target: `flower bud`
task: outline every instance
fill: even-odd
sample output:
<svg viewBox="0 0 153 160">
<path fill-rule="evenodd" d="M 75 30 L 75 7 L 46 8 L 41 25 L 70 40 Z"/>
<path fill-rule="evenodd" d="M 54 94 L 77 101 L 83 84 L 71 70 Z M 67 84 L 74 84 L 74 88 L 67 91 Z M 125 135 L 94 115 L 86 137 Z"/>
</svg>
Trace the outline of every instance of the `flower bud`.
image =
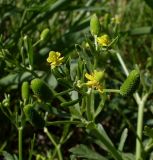
<svg viewBox="0 0 153 160">
<path fill-rule="evenodd" d="M 45 121 L 44 120 L 38 113 L 34 108 L 34 106 L 30 104 L 29 104 L 27 105 L 23 108 L 23 109 L 26 117 L 29 122 L 34 126 L 38 128 L 43 128 L 45 125 Z"/>
<path fill-rule="evenodd" d="M 50 101 L 52 97 L 53 94 L 52 93 L 50 89 L 45 82 L 44 83 L 41 79 L 37 78 L 35 80 L 34 78 L 31 82 L 31 87 L 33 92 L 35 96 L 41 100 L 46 101 Z"/>
<path fill-rule="evenodd" d="M 4 94 L 5 98 L 2 102 L 1 105 L 5 107 L 10 107 L 10 95 L 8 94 Z"/>
<path fill-rule="evenodd" d="M 90 29 L 91 33 L 93 36 L 96 35 L 98 36 L 100 32 L 100 23 L 98 18 L 95 13 L 94 15 L 92 15 L 90 22 Z"/>
<path fill-rule="evenodd" d="M 100 82 L 101 83 L 103 81 L 104 77 L 104 71 L 98 71 L 94 70 L 94 74 L 96 81 Z"/>
<path fill-rule="evenodd" d="M 49 34 L 49 29 L 47 28 L 45 29 L 41 32 L 40 39 L 40 40 L 44 40 L 47 39 L 47 38 Z"/>
<path fill-rule="evenodd" d="M 28 101 L 29 97 L 29 84 L 26 80 L 24 83 L 23 81 L 21 88 L 21 92 L 22 100 L 24 101 Z"/>
<path fill-rule="evenodd" d="M 135 70 L 131 71 L 129 75 L 122 85 L 121 84 L 120 90 L 120 94 L 123 96 L 130 96 L 135 92 L 139 85 L 140 81 L 140 74 L 138 70 Z"/>
</svg>

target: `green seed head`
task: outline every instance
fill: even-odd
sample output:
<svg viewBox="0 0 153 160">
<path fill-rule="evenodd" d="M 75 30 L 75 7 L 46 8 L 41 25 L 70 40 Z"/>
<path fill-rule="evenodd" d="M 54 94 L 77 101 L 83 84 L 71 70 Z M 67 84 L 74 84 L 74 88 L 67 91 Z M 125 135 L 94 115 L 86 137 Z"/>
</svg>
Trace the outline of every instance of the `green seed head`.
<svg viewBox="0 0 153 160">
<path fill-rule="evenodd" d="M 96 35 L 98 36 L 100 32 L 100 23 L 98 18 L 95 13 L 94 15 L 92 15 L 90 22 L 90 29 L 91 33 L 93 36 Z"/>
<path fill-rule="evenodd" d="M 139 85 L 140 81 L 140 74 L 138 70 L 135 70 L 131 71 L 129 75 L 122 85 L 121 84 L 120 90 L 120 94 L 123 96 L 130 96 L 135 92 Z"/>
<path fill-rule="evenodd" d="M 21 92 L 22 100 L 24 101 L 28 101 L 29 97 L 29 84 L 26 80 L 24 83 L 23 81 L 21 88 Z"/>
<path fill-rule="evenodd" d="M 31 82 L 31 87 L 33 92 L 35 96 L 41 100 L 46 101 L 50 101 L 52 97 L 53 94 L 52 93 L 50 89 L 45 82 L 44 83 L 41 79 L 37 78 L 35 80 L 34 78 Z"/>
<path fill-rule="evenodd" d="M 30 104 L 29 104 L 27 105 L 23 108 L 23 109 L 26 117 L 29 122 L 34 126 L 38 128 L 43 128 L 45 124 L 45 121 L 44 120 L 38 113 L 34 108 L 34 106 Z"/>
<path fill-rule="evenodd" d="M 40 40 L 44 40 L 48 38 L 49 33 L 49 29 L 48 28 L 44 29 L 41 33 L 40 38 Z"/>
</svg>

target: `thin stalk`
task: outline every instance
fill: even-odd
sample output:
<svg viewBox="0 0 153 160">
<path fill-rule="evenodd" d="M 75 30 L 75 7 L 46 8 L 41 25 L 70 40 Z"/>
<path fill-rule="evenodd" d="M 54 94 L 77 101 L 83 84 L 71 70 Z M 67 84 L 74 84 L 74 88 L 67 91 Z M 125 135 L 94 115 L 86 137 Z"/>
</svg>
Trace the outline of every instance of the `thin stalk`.
<svg viewBox="0 0 153 160">
<path fill-rule="evenodd" d="M 27 160 L 31 160 L 32 158 L 33 151 L 35 139 L 35 133 L 31 142 L 31 147 L 29 155 L 29 159 Z"/>
<path fill-rule="evenodd" d="M 66 124 L 81 124 L 81 122 L 79 121 L 54 121 L 52 122 L 46 122 L 47 127 L 48 126 L 53 125 Z"/>
<path fill-rule="evenodd" d="M 86 95 L 86 112 L 88 121 L 92 121 L 94 117 L 94 111 L 95 113 L 94 108 L 92 105 L 92 104 L 94 101 L 94 97 L 92 91 L 92 89 L 89 89 L 88 91 L 89 93 L 87 97 Z"/>
<path fill-rule="evenodd" d="M 127 77 L 129 74 L 129 72 L 121 56 L 117 51 L 116 54 L 116 55 L 124 71 Z"/>
<path fill-rule="evenodd" d="M 22 139 L 23 127 L 19 127 L 18 130 L 18 144 L 19 156 L 19 160 L 22 160 Z"/>
<path fill-rule="evenodd" d="M 40 38 L 39 40 L 35 42 L 32 46 L 32 47 L 36 47 L 42 40 Z"/>
<path fill-rule="evenodd" d="M 61 145 L 56 143 L 52 135 L 48 130 L 45 126 L 44 131 L 53 144 L 55 146 L 58 156 L 59 160 L 63 160 L 62 154 L 60 149 Z"/>
<path fill-rule="evenodd" d="M 98 50 L 97 37 L 97 35 L 94 35 L 94 40 L 96 52 Z"/>
<path fill-rule="evenodd" d="M 66 102 L 66 101 L 61 95 L 55 96 L 58 94 L 55 90 L 50 88 L 50 89 L 55 97 L 61 101 L 62 102 Z"/>
<path fill-rule="evenodd" d="M 116 89 L 103 89 L 103 92 L 109 92 L 120 93 L 120 90 Z"/>
<path fill-rule="evenodd" d="M 25 9 L 21 18 L 20 25 L 19 24 L 20 28 L 23 24 L 27 11 L 27 9 Z"/>
<path fill-rule="evenodd" d="M 56 97 L 66 94 L 74 90 L 73 88 L 71 89 L 69 89 L 58 93 L 54 95 Z"/>
</svg>

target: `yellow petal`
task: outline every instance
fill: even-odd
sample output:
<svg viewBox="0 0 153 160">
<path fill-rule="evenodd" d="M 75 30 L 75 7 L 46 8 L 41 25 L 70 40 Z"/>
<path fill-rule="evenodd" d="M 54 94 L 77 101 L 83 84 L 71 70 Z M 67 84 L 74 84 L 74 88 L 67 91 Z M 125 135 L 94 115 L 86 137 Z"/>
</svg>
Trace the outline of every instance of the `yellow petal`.
<svg viewBox="0 0 153 160">
<path fill-rule="evenodd" d="M 87 79 L 92 81 L 93 79 L 94 81 L 94 77 L 91 75 L 87 73 L 86 72 L 85 76 Z"/>
</svg>

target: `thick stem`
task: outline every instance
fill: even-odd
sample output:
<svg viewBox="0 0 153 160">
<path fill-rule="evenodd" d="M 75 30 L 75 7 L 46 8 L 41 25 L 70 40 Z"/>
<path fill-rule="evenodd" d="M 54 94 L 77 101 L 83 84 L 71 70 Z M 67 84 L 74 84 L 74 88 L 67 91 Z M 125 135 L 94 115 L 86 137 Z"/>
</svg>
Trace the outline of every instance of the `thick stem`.
<svg viewBox="0 0 153 160">
<path fill-rule="evenodd" d="M 141 140 L 142 142 L 142 137 L 143 123 L 143 119 L 144 113 L 143 115 L 145 103 L 147 99 L 148 95 L 149 94 L 146 94 L 139 103 L 138 109 L 138 113 L 137 126 L 137 135 L 139 138 L 140 139 L 136 139 L 136 160 L 140 160 L 142 156 L 141 157 L 142 149 L 142 144 Z"/>
<path fill-rule="evenodd" d="M 140 139 L 141 141 L 142 139 L 142 135 L 143 121 L 143 116 L 144 104 L 145 103 L 141 102 L 138 108 L 138 113 L 137 128 L 137 136 L 138 136 L 140 140 L 137 139 L 136 140 L 136 160 L 139 160 L 141 157 L 141 144 Z"/>
<path fill-rule="evenodd" d="M 23 127 L 19 127 L 18 130 L 18 144 L 19 156 L 19 160 L 22 160 L 22 139 Z"/>
<path fill-rule="evenodd" d="M 60 148 L 61 147 L 60 144 L 59 145 L 58 144 L 56 148 L 59 159 L 59 160 L 63 160 L 63 159 Z"/>
</svg>

